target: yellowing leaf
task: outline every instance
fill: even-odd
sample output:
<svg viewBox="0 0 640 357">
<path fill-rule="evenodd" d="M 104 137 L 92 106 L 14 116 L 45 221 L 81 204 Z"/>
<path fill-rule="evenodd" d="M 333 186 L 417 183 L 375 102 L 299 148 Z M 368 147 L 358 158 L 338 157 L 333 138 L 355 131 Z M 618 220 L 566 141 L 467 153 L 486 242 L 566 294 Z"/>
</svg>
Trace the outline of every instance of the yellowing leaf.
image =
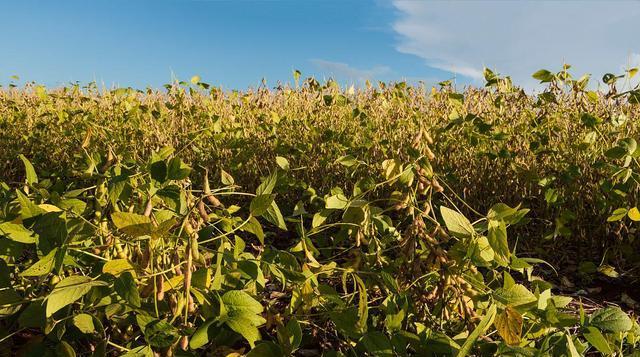
<svg viewBox="0 0 640 357">
<path fill-rule="evenodd" d="M 43 211 L 48 212 L 59 212 L 63 211 L 62 209 L 54 205 L 48 204 L 41 204 L 37 206 L 43 210 Z"/>
<path fill-rule="evenodd" d="M 508 345 L 516 345 L 520 343 L 522 331 L 523 318 L 521 314 L 510 306 L 507 306 L 504 311 L 496 316 L 494 324 L 499 334 Z"/>
<path fill-rule="evenodd" d="M 14 241 L 22 243 L 29 244 L 35 243 L 37 239 L 37 235 L 29 229 L 25 228 L 22 224 L 18 224 L 10 222 L 0 223 L 0 235 L 4 235 L 10 239 Z"/>
<path fill-rule="evenodd" d="M 178 288 L 182 286 L 183 284 L 184 279 L 184 275 L 176 275 L 166 281 L 165 282 L 163 286 L 163 291 L 166 292 L 170 291 L 170 290 Z"/>
<path fill-rule="evenodd" d="M 633 221 L 640 221 L 640 210 L 636 207 L 634 207 L 630 209 L 627 214 L 629 218 Z"/>
<path fill-rule="evenodd" d="M 329 209 L 341 209 L 346 208 L 349 202 L 348 198 L 342 194 L 338 194 L 328 197 L 326 200 L 326 208 Z"/>
<path fill-rule="evenodd" d="M 135 275 L 135 269 L 127 259 L 115 259 L 111 260 L 104 264 L 102 271 L 103 273 L 118 276 L 122 273 L 126 271 L 130 271 L 134 277 Z"/>
</svg>

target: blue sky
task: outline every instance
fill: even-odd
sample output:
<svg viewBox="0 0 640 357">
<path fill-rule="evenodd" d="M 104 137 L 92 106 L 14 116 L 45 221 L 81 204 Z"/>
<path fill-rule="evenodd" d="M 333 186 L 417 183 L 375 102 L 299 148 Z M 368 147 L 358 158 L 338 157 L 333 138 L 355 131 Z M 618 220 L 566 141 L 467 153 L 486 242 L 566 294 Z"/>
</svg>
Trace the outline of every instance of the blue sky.
<svg viewBox="0 0 640 357">
<path fill-rule="evenodd" d="M 203 81 L 228 88 L 244 88 L 257 85 L 265 77 L 269 85 L 292 80 L 292 69 L 300 69 L 304 76 L 314 75 L 319 78 L 335 77 L 343 83 L 362 83 L 365 79 L 425 81 L 431 83 L 456 76 L 460 83 L 481 83 L 478 76 L 484 64 L 510 75 L 525 85 L 531 84 L 530 74 L 541 67 L 558 68 L 566 61 L 575 65 L 578 72 L 592 73 L 598 78 L 608 71 L 620 71 L 629 63 L 640 62 L 640 47 L 635 24 L 640 15 L 640 2 L 634 1 L 615 3 L 581 2 L 435 2 L 394 0 L 202 1 L 181 0 L 39 1 L 0 1 L 0 83 L 8 83 L 12 75 L 20 75 L 20 81 L 34 81 L 51 86 L 77 81 L 84 82 L 93 81 L 110 86 L 158 87 L 176 77 L 187 80 L 193 75 L 200 75 Z"/>
</svg>

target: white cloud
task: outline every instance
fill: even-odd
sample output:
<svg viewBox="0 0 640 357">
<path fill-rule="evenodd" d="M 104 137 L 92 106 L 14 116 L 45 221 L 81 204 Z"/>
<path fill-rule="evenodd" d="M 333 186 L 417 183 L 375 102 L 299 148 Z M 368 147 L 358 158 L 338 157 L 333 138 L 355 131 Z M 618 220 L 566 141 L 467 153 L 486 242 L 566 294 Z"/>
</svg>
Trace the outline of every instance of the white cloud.
<svg viewBox="0 0 640 357">
<path fill-rule="evenodd" d="M 638 58 L 631 55 L 640 53 L 637 25 L 640 18 L 640 2 L 634 1 L 621 2 L 499 1 L 442 1 L 436 2 L 391 0 L 399 15 L 392 28 L 398 36 L 397 51 L 422 57 L 429 66 L 465 76 L 473 81 L 481 78 L 482 68 L 486 66 L 506 75 L 511 75 L 516 83 L 531 88 L 537 83 L 530 75 L 538 69 L 558 70 L 564 62 L 572 64 L 575 76 L 590 72 L 594 79 L 600 79 L 604 73 L 619 70 L 620 66 Z"/>
<path fill-rule="evenodd" d="M 345 63 L 335 62 L 319 59 L 312 59 L 311 61 L 315 66 L 324 71 L 326 75 L 339 79 L 343 79 L 355 82 L 363 82 L 367 80 L 373 80 L 392 73 L 392 70 L 386 66 L 377 66 L 367 69 L 362 69 L 351 66 Z"/>
</svg>

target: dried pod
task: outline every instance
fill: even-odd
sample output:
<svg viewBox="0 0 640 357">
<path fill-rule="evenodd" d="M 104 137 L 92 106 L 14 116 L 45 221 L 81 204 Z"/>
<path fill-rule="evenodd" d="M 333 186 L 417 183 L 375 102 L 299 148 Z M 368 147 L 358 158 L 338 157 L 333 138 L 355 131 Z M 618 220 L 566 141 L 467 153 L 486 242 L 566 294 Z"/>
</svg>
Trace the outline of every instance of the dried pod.
<svg viewBox="0 0 640 357">
<path fill-rule="evenodd" d="M 157 275 L 156 278 L 156 287 L 157 289 L 156 298 L 159 302 L 163 300 L 165 295 L 164 288 L 164 277 L 161 275 Z"/>
</svg>

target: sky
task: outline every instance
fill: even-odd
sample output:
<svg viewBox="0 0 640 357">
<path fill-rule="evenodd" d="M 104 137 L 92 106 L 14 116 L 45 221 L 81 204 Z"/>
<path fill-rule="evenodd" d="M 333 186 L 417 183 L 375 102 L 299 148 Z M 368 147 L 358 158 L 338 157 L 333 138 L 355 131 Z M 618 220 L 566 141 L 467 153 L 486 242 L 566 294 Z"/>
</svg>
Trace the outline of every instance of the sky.
<svg viewBox="0 0 640 357">
<path fill-rule="evenodd" d="M 293 81 L 292 70 L 301 70 L 303 77 L 314 76 L 319 79 L 336 78 L 340 83 L 361 85 L 367 80 L 424 82 L 431 84 L 454 78 L 458 84 L 482 85 L 481 70 L 486 66 L 513 78 L 516 83 L 528 87 L 536 86 L 531 74 L 541 68 L 559 70 L 564 62 L 572 64 L 577 75 L 589 73 L 598 80 L 606 72 L 620 73 L 629 66 L 640 65 L 640 40 L 636 22 L 640 17 L 640 1 L 601 2 L 555 1 L 476 1 L 332 0 L 223 1 L 207 0 L 98 0 L 21 1 L 0 0 L 0 84 L 31 81 L 51 86 L 94 81 L 105 86 L 159 87 L 175 79 L 186 80 L 197 74 L 205 82 L 228 89 L 243 89 L 260 85 L 263 78 L 269 86 Z"/>
</svg>

